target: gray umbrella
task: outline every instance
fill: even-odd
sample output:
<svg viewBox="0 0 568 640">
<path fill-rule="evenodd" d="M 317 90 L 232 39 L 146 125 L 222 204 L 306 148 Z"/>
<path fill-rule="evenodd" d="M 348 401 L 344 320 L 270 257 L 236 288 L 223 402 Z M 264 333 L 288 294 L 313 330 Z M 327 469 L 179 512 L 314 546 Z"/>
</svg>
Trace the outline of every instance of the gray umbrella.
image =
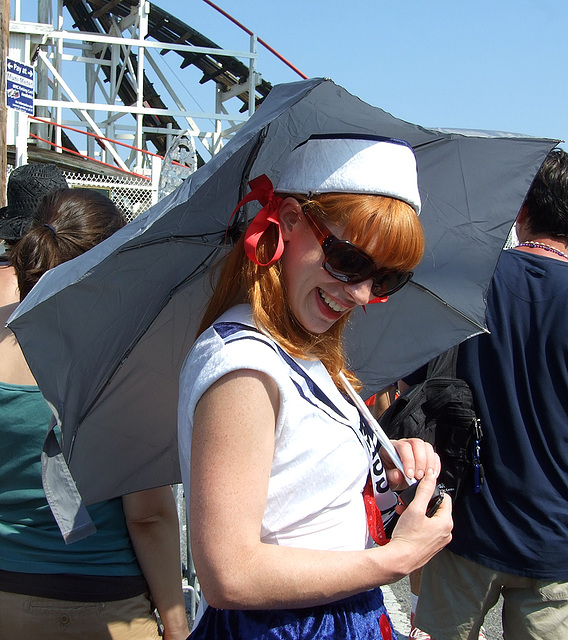
<svg viewBox="0 0 568 640">
<path fill-rule="evenodd" d="M 361 101 L 328 79 L 313 79 L 275 87 L 256 113 L 222 151 L 192 175 L 168 197 L 89 252 L 46 273 L 8 322 L 19 341 L 41 390 L 54 409 L 62 431 L 62 451 L 85 503 L 179 481 L 176 433 L 178 376 L 210 289 L 208 273 L 212 264 L 223 255 L 227 230 L 230 239 L 257 210 L 250 204 L 228 225 L 231 212 L 247 189 L 248 180 L 264 173 L 275 183 L 290 150 L 314 133 L 368 133 L 408 140 L 416 152 L 423 209 L 421 216 L 427 239 L 426 257 L 416 271 L 414 281 L 384 304 L 373 305 L 355 316 L 346 334 L 350 362 L 365 384 L 368 394 L 409 373 L 434 355 L 485 329 L 485 293 L 506 237 L 541 162 L 557 141 L 508 134 L 427 129 L 398 119 Z M 52 441 L 48 456 L 55 456 L 58 447 Z"/>
</svg>

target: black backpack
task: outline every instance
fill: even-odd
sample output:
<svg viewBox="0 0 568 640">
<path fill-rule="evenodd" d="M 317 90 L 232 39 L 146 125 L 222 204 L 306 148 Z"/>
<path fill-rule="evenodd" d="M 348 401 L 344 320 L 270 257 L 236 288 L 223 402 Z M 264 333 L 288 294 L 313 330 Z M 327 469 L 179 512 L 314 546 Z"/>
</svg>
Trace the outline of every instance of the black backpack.
<svg viewBox="0 0 568 640">
<path fill-rule="evenodd" d="M 414 437 L 419 437 L 433 445 L 441 460 L 441 472 L 438 480 L 452 496 L 454 502 L 458 499 L 464 482 L 468 479 L 472 481 L 475 493 L 480 491 L 483 480 L 483 469 L 479 459 L 480 441 L 482 437 L 481 422 L 476 414 L 471 390 L 465 381 L 456 377 L 457 346 L 431 361 L 427 368 L 427 377 L 423 382 L 413 385 L 400 395 L 380 417 L 379 423 L 390 438 L 395 439 Z"/>
</svg>

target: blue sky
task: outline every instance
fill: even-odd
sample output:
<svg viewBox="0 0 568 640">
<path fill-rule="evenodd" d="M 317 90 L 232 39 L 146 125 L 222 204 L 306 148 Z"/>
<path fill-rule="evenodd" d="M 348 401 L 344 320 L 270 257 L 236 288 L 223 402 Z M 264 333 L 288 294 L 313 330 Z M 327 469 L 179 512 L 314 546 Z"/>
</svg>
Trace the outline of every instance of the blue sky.
<svg viewBox="0 0 568 640">
<path fill-rule="evenodd" d="M 427 126 L 453 127 L 508 131 L 543 137 L 568 139 L 568 93 L 566 65 L 568 60 L 568 3 L 564 0 L 350 0 L 288 0 L 284 2 L 261 0 L 219 0 L 215 3 L 264 40 L 308 76 L 327 76 L 364 100 L 406 120 Z M 248 48 L 248 37 L 201 0 L 156 0 L 155 4 L 172 13 L 224 48 Z M 298 76 L 259 45 L 259 69 L 265 79 L 274 84 L 296 80 Z"/>
</svg>

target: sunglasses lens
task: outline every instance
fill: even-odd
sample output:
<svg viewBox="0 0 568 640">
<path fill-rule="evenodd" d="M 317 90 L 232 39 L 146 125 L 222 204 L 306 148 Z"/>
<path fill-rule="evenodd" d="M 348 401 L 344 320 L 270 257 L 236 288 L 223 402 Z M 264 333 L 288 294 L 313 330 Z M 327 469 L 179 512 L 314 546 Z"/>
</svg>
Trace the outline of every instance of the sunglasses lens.
<svg viewBox="0 0 568 640">
<path fill-rule="evenodd" d="M 325 252 L 326 259 L 324 263 L 324 267 L 331 275 L 344 282 L 360 282 L 370 277 L 374 269 L 374 263 L 367 255 L 363 253 L 354 246 L 342 241 L 338 241 Z"/>
<path fill-rule="evenodd" d="M 411 278 L 413 274 L 412 272 L 386 272 L 383 274 L 375 276 L 372 291 L 373 295 L 378 297 L 391 295 L 402 288 Z"/>
</svg>

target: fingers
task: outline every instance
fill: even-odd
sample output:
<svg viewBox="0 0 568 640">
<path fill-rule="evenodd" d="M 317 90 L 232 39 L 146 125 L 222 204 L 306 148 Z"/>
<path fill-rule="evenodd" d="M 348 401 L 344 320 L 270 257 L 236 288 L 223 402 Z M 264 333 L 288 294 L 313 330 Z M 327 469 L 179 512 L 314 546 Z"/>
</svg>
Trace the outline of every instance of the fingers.
<svg viewBox="0 0 568 640">
<path fill-rule="evenodd" d="M 434 469 L 430 468 L 426 470 L 421 481 L 418 485 L 416 492 L 417 495 L 423 495 L 427 500 L 431 497 L 436 485 L 437 474 L 435 473 Z"/>
<path fill-rule="evenodd" d="M 446 519 L 451 516 L 452 504 L 451 497 L 447 494 L 438 495 L 437 486 L 437 476 L 432 472 L 428 471 L 416 487 L 414 499 L 417 508 L 424 511 L 429 517 L 434 517 L 440 512 L 440 517 Z M 436 507 L 433 508 L 433 502 L 436 502 Z"/>
<path fill-rule="evenodd" d="M 411 485 L 398 494 L 398 496 L 400 503 L 407 507 L 414 501 L 418 509 L 422 508 L 421 506 L 423 503 L 428 504 L 437 488 L 434 474 L 432 470 L 428 470 L 425 476 L 418 482 Z"/>
<path fill-rule="evenodd" d="M 429 469 L 437 476 L 440 470 L 440 461 L 439 457 L 434 451 L 432 445 L 418 438 L 393 441 L 393 445 L 397 451 L 401 460 L 406 476 L 412 478 L 419 480 L 423 478 Z"/>
<path fill-rule="evenodd" d="M 411 487 L 416 490 L 414 497 L 401 514 L 393 533 L 392 540 L 413 544 L 419 555 L 424 555 L 423 560 L 417 560 L 419 567 L 438 551 L 450 542 L 453 524 L 451 513 L 451 499 L 449 495 L 444 495 L 438 509 L 428 517 L 429 505 L 437 485 L 437 476 L 433 470 L 429 468 L 419 483 Z M 397 512 L 401 512 L 397 506 Z"/>
</svg>

